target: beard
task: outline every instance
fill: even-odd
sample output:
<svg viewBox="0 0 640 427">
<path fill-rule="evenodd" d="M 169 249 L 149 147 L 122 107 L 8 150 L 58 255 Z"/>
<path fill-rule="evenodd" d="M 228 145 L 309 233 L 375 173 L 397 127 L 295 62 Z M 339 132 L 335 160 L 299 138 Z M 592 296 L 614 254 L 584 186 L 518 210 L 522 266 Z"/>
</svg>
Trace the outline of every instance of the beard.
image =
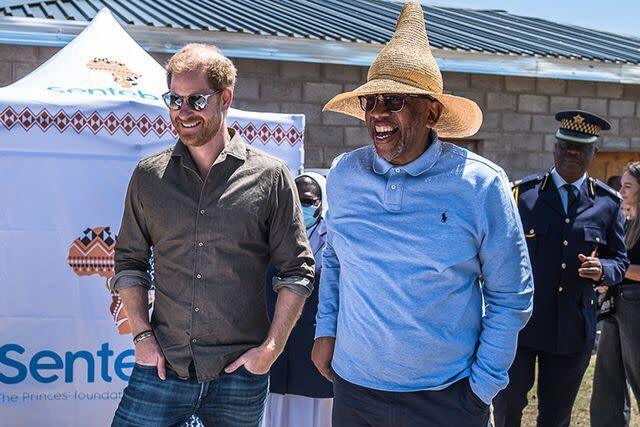
<svg viewBox="0 0 640 427">
<path fill-rule="evenodd" d="M 195 147 L 200 147 L 206 144 L 214 138 L 220 131 L 222 123 L 222 118 L 218 116 L 219 117 L 213 117 L 203 120 L 200 131 L 194 134 L 195 133 L 186 132 L 179 124 L 174 121 L 174 127 L 180 139 L 186 146 Z"/>
<path fill-rule="evenodd" d="M 376 152 L 377 156 L 391 163 L 395 159 L 403 153 L 404 149 L 404 142 L 400 141 L 392 150 L 388 151 L 379 151 L 374 142 L 374 148 Z"/>
</svg>

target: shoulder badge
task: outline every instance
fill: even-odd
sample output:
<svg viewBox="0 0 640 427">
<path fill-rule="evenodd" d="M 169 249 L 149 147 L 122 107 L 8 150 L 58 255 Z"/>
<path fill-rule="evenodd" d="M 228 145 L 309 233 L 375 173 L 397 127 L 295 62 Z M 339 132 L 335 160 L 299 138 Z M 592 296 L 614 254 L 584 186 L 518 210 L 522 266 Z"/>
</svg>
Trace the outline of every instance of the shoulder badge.
<svg viewBox="0 0 640 427">
<path fill-rule="evenodd" d="M 546 181 L 547 175 L 541 176 L 543 175 L 531 175 L 522 179 L 511 182 L 510 183 L 512 190 L 514 198 L 517 203 L 519 195 L 521 186 L 525 186 L 527 184 L 532 183 L 536 183 L 544 178 Z"/>
<path fill-rule="evenodd" d="M 593 196 L 595 196 L 595 188 L 600 188 L 604 190 L 615 198 L 619 201 L 622 201 L 622 197 L 620 193 L 614 189 L 610 187 L 603 182 L 595 178 L 589 177 L 589 189 Z"/>
</svg>

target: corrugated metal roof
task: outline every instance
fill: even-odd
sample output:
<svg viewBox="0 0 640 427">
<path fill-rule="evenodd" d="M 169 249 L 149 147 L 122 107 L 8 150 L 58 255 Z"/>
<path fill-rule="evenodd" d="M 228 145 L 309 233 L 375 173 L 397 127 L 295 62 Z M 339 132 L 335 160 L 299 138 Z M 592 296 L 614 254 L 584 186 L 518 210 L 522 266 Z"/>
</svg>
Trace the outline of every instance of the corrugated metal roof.
<svg viewBox="0 0 640 427">
<path fill-rule="evenodd" d="M 300 39 L 340 41 L 378 44 L 386 42 L 392 34 L 402 4 L 377 0 L 210 0 L 190 1 L 168 0 L 47 0 L 43 1 L 15 1 L 0 8 L 0 16 L 42 18 L 59 20 L 90 21 L 101 8 L 107 7 L 120 22 L 127 25 L 216 31 L 234 33 L 288 37 Z M 510 55 L 577 59 L 636 64 L 640 64 L 640 39 L 532 18 L 513 15 L 504 11 L 488 10 L 476 10 L 426 6 L 427 27 L 432 47 L 448 50 Z"/>
</svg>

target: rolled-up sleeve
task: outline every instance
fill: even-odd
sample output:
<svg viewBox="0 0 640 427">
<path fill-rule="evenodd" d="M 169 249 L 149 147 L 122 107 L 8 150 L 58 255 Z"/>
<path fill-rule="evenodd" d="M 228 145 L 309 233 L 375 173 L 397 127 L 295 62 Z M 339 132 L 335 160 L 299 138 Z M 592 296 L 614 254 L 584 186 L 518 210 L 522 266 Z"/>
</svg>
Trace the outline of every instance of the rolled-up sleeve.
<svg viewBox="0 0 640 427">
<path fill-rule="evenodd" d="M 314 276 L 314 258 L 308 239 L 301 211 L 299 206 L 297 192 L 293 178 L 286 167 L 281 165 L 274 177 L 269 203 L 269 247 L 271 260 L 279 273 L 273 280 L 273 289 L 276 293 L 283 288 L 289 289 L 297 294 L 304 296 L 309 296 L 313 290 Z"/>
<path fill-rule="evenodd" d="M 484 203 L 484 230 L 479 254 L 484 282 L 483 291 L 486 304 L 486 312 L 482 320 L 482 327 L 475 361 L 471 368 L 470 384 L 473 390 L 484 402 L 489 403 L 497 393 L 508 384 L 508 370 L 514 360 L 519 332 L 526 324 L 532 314 L 534 285 L 530 262 L 520 218 L 505 176 L 501 175 L 495 178 L 487 190 Z"/>
<path fill-rule="evenodd" d="M 147 288 L 151 288 L 151 277 L 149 273 L 150 266 L 149 262 L 151 251 L 151 243 L 148 231 L 144 221 L 143 206 L 139 197 L 139 191 L 140 169 L 135 169 L 129 184 L 125 199 L 123 216 L 115 248 L 115 275 L 110 281 L 110 289 L 114 291 L 133 286 L 143 286 Z"/>
</svg>

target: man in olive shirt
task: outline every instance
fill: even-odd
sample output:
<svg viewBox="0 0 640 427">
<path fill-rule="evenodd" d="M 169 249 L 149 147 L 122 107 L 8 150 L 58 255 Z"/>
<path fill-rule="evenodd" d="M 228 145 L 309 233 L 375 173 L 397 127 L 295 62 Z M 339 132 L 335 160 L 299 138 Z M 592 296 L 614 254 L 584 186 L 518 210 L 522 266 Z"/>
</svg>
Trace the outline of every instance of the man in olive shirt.
<svg viewBox="0 0 640 427">
<path fill-rule="evenodd" d="M 135 347 L 135 366 L 112 425 L 179 425 L 195 413 L 209 426 L 258 426 L 261 420 L 268 386 L 268 371 L 281 352 L 307 297 L 313 289 L 314 261 L 299 208 L 293 180 L 284 163 L 245 144 L 234 130 L 226 127 L 226 116 L 232 102 L 236 71 L 232 63 L 213 46 L 188 45 L 170 59 L 167 65 L 169 91 L 163 97 L 169 108 L 172 122 L 180 138 L 175 147 L 141 161 L 133 173 L 127 193 L 122 223 L 116 246 L 116 273 L 110 286 L 120 294 L 131 323 Z M 281 274 L 272 281 L 278 297 L 273 323 L 269 325 L 265 303 L 264 277 L 270 259 Z M 150 322 L 147 313 L 151 247 L 153 251 L 156 286 L 154 311 Z"/>
</svg>

